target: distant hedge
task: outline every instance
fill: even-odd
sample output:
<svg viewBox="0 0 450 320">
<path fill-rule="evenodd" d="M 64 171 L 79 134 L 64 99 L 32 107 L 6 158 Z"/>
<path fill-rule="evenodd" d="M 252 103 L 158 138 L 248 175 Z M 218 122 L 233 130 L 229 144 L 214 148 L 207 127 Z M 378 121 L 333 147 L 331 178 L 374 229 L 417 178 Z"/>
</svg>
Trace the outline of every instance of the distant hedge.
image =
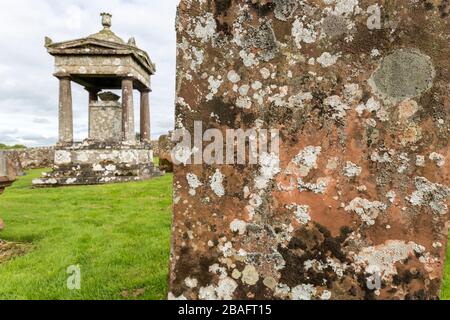
<svg viewBox="0 0 450 320">
<path fill-rule="evenodd" d="M 11 146 L 10 146 L 0 143 L 0 150 L 11 149 L 22 149 L 26 148 L 26 146 L 18 144 Z"/>
</svg>

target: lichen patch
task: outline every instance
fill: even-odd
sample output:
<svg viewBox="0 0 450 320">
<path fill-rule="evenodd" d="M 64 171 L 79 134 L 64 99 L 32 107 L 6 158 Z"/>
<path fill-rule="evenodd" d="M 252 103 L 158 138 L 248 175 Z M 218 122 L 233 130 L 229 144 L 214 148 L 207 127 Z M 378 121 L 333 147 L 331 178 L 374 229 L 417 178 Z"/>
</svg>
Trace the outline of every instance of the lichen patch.
<svg viewBox="0 0 450 320">
<path fill-rule="evenodd" d="M 370 78 L 369 83 L 375 93 L 384 98 L 390 99 L 395 103 L 411 98 L 419 96 L 425 91 L 432 87 L 434 79 L 436 73 L 430 57 L 415 49 L 398 49 L 383 59 L 379 67 Z"/>
</svg>

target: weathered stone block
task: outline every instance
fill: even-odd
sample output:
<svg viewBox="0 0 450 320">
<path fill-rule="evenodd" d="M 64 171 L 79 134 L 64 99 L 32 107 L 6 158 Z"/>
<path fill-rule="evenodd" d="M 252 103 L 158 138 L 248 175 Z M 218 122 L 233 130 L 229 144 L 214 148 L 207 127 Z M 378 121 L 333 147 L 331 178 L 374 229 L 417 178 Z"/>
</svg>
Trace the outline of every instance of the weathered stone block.
<svg viewBox="0 0 450 320">
<path fill-rule="evenodd" d="M 117 142 L 122 139 L 122 107 L 120 102 L 114 101 L 92 101 L 89 107 L 89 139 L 99 141 L 106 141 Z"/>
<path fill-rule="evenodd" d="M 248 1 L 218 1 L 182 0 L 179 6 L 177 24 L 177 128 L 193 133 L 195 120 L 203 123 L 203 130 L 216 129 L 224 135 L 227 129 L 279 129 L 280 153 L 261 153 L 257 165 L 182 164 L 175 166 L 174 185 L 174 215 L 169 298 L 193 299 L 438 299 L 440 291 L 448 232 L 449 160 L 449 85 L 450 29 L 447 2 L 350 0 L 308 1 L 280 0 Z M 193 148 L 183 154 L 198 156 L 199 152 Z"/>
</svg>

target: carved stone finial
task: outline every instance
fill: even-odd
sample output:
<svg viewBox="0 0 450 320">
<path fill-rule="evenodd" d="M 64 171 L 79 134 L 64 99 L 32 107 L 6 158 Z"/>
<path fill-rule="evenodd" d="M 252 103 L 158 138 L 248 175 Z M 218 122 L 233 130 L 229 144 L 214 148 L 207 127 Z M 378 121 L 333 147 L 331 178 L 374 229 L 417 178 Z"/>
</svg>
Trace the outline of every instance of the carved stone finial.
<svg viewBox="0 0 450 320">
<path fill-rule="evenodd" d="M 128 45 L 135 46 L 136 46 L 136 41 L 134 37 L 131 37 L 128 41 Z"/>
<path fill-rule="evenodd" d="M 102 20 L 102 24 L 105 29 L 110 29 L 112 24 L 112 15 L 109 13 L 101 13 Z"/>
<path fill-rule="evenodd" d="M 45 37 L 45 46 L 48 46 L 52 44 L 53 42 L 51 38 L 47 37 Z"/>
</svg>

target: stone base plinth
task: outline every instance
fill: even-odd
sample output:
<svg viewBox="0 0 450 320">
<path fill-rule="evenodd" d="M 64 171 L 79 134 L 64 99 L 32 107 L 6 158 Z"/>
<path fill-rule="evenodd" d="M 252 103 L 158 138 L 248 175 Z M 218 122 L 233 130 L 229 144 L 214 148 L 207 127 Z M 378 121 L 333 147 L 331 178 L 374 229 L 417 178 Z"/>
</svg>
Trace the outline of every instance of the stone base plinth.
<svg viewBox="0 0 450 320">
<path fill-rule="evenodd" d="M 55 155 L 55 164 L 52 172 L 43 174 L 42 178 L 33 180 L 33 187 L 48 187 L 103 184 L 137 181 L 149 179 L 163 174 L 153 164 L 153 153 L 151 149 L 148 145 L 142 144 L 130 145 L 122 143 L 113 144 L 90 142 L 88 141 L 81 144 L 70 146 L 60 146 L 56 148 Z"/>
</svg>

